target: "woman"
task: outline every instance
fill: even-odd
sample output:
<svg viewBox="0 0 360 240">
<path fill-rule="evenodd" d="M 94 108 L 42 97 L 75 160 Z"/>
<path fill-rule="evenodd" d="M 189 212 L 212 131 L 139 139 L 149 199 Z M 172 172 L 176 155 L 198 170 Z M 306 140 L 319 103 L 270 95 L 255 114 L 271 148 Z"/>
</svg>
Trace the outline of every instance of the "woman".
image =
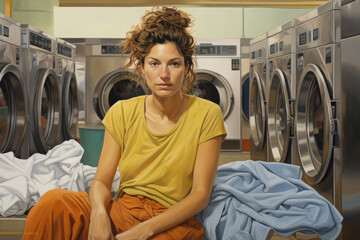
<svg viewBox="0 0 360 240">
<path fill-rule="evenodd" d="M 203 239 L 203 228 L 194 216 L 207 206 L 214 182 L 221 143 L 226 134 L 221 111 L 218 105 L 185 93 L 191 88 L 195 80 L 193 69 L 194 39 L 187 30 L 191 22 L 187 14 L 178 10 L 166 7 L 147 12 L 139 25 L 132 29 L 123 45 L 123 52 L 131 50 L 128 66 L 135 66 L 135 71 L 140 73 L 151 91 L 151 95 L 137 97 L 114 104 L 104 118 L 105 133 L 103 147 L 94 181 L 91 187 L 89 197 L 83 192 L 77 193 L 59 190 L 55 190 L 45 194 L 36 206 L 31 211 L 27 219 L 24 239 L 71 239 Z M 121 179 L 117 200 L 111 200 L 111 186 L 117 168 L 119 168 Z M 36 220 L 41 211 L 42 217 Z"/>
</svg>

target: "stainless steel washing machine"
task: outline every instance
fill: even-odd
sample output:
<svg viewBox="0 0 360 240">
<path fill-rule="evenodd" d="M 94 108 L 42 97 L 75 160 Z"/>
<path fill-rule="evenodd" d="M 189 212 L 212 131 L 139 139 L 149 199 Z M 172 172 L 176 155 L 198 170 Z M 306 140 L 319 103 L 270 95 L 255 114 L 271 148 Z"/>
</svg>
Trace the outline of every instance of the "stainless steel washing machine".
<svg viewBox="0 0 360 240">
<path fill-rule="evenodd" d="M 61 94 L 61 102 L 62 110 L 61 129 L 59 135 L 58 143 L 71 139 L 76 139 L 77 137 L 78 116 L 79 112 L 79 104 L 77 84 L 77 80 L 75 74 L 75 53 L 76 49 L 75 45 L 61 39 L 57 38 L 56 63 L 56 70 L 60 86 Z"/>
<path fill-rule="evenodd" d="M 338 1 L 331 1 L 294 20 L 296 24 L 295 30 L 297 46 L 296 44 L 296 77 L 297 91 L 295 109 L 295 117 L 296 159 L 296 163 L 301 166 L 303 173 L 303 180 L 309 184 L 334 205 L 341 212 L 341 166 L 339 132 L 339 127 L 342 120 L 340 117 L 340 79 L 341 75 L 340 66 L 340 7 Z"/>
<path fill-rule="evenodd" d="M 56 50 L 56 38 L 53 37 L 30 25 L 21 25 L 22 67 L 22 72 L 24 79 L 27 96 L 27 115 L 29 122 L 22 150 L 22 157 L 27 158 L 36 153 L 45 153 L 52 148 L 58 143 L 58 139 L 61 122 L 61 104 L 60 87 L 55 69 L 56 62 L 55 58 Z"/>
<path fill-rule="evenodd" d="M 266 92 L 267 94 L 266 86 L 268 71 L 267 46 L 267 34 L 265 34 L 250 40 L 250 52 L 251 56 L 250 63 L 250 78 L 249 111 L 250 137 L 250 159 L 257 160 L 268 161 L 268 150 L 266 124 L 267 119 L 266 100 L 267 99 Z"/>
<path fill-rule="evenodd" d="M 147 87 L 143 84 L 137 85 L 136 80 L 139 77 L 131 70 L 124 67 L 127 60 L 127 54 L 121 55 L 120 43 L 125 39 L 86 39 L 85 42 L 85 125 L 90 126 L 102 126 L 101 121 L 110 107 L 119 100 L 121 100 L 150 93 Z"/>
<path fill-rule="evenodd" d="M 269 154 L 269 161 L 278 162 L 282 162 L 291 164 L 295 164 L 295 159 L 294 122 L 294 110 L 295 88 L 296 83 L 295 74 L 295 48 L 293 43 L 295 30 L 293 21 L 290 21 L 268 32 L 268 48 L 269 70 L 268 82 L 267 105 L 267 112 L 268 116 L 267 123 L 268 136 Z"/>
<path fill-rule="evenodd" d="M 340 157 L 342 164 L 342 214 L 344 217 L 342 235 L 343 239 L 355 239 L 359 236 L 360 230 L 360 203 L 359 199 L 360 193 L 360 163 L 359 159 L 360 149 L 360 132 L 359 121 L 360 117 L 357 110 L 360 105 L 360 98 L 359 94 L 360 84 L 360 0 L 352 1 L 347 1 L 343 0 L 341 10 L 341 31 L 342 35 L 341 44 L 341 66 L 342 70 L 341 81 L 341 101 L 340 114 L 341 118 L 340 133 Z"/>
<path fill-rule="evenodd" d="M 219 105 L 222 111 L 227 132 L 227 136 L 224 141 L 221 147 L 222 150 L 231 151 L 241 151 L 241 114 L 240 110 L 241 106 L 241 74 L 240 51 L 240 39 L 198 39 L 196 47 L 196 56 L 197 66 L 195 70 L 197 80 L 196 84 L 191 90 L 191 94 L 211 101 Z"/>
<path fill-rule="evenodd" d="M 0 13 L 0 149 L 2 153 L 12 151 L 16 157 L 20 157 L 21 147 L 24 139 L 25 131 L 27 125 L 26 112 L 26 101 L 24 84 L 22 75 L 21 74 L 21 66 L 22 62 L 20 58 L 21 54 L 21 48 L 20 37 L 21 31 L 20 24 L 4 15 Z"/>
</svg>

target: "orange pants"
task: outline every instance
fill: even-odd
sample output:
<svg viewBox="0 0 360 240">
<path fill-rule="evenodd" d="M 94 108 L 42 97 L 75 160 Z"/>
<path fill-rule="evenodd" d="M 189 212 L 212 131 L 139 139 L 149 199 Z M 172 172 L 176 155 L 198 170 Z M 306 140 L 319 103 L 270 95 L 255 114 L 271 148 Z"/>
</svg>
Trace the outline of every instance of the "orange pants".
<svg viewBox="0 0 360 240">
<path fill-rule="evenodd" d="M 27 217 L 24 234 L 22 240 L 28 240 L 32 239 L 41 240 L 87 240 L 91 209 L 89 199 L 86 192 L 74 192 L 56 189 L 50 191 L 43 195 L 39 202 L 32 208 Z M 112 200 L 108 208 L 108 213 L 110 217 L 112 226 L 112 231 L 114 235 L 125 231 L 137 224 L 164 212 L 167 209 L 160 204 L 148 198 L 141 196 L 134 197 L 125 194 L 124 196 L 116 200 Z M 204 230 L 197 218 L 193 217 L 183 223 L 153 237 L 151 239 L 155 240 L 186 239 L 204 239 Z"/>
</svg>

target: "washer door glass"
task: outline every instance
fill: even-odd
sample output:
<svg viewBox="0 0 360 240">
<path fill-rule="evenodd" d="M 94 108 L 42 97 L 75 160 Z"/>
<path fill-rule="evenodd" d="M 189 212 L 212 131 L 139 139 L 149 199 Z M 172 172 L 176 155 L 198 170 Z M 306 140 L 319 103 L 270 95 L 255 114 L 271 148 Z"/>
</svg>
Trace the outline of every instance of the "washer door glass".
<svg viewBox="0 0 360 240">
<path fill-rule="evenodd" d="M 284 162 L 286 158 L 289 144 L 290 136 L 290 112 L 289 99 L 287 82 L 285 76 L 281 70 L 275 69 L 272 74 L 268 99 L 268 127 L 270 150 L 274 161 L 279 162 Z"/>
<path fill-rule="evenodd" d="M 63 87 L 62 92 L 63 93 L 62 98 L 62 116 L 63 116 L 62 120 L 63 126 L 64 126 L 62 130 L 64 134 L 65 139 L 75 139 L 76 137 L 78 121 L 79 105 L 78 93 L 77 86 L 77 81 L 74 73 L 68 71 L 65 75 Z"/>
<path fill-rule="evenodd" d="M 20 157 L 21 146 L 24 139 L 26 124 L 26 101 L 23 81 L 19 70 L 14 64 L 0 63 L 0 77 L 1 75 L 0 84 L 0 146 L 1 152 L 6 152 L 13 151 L 16 157 Z"/>
<path fill-rule="evenodd" d="M 94 108 L 96 112 L 100 119 L 103 119 L 106 113 L 113 104 L 120 100 L 123 100 L 138 96 L 144 95 L 150 93 L 147 87 L 141 84 L 138 84 L 137 81 L 139 77 L 129 70 L 124 68 L 122 68 L 108 74 L 103 77 L 98 83 L 95 89 L 93 97 L 93 102 Z"/>
<path fill-rule="evenodd" d="M 46 153 L 50 149 L 56 145 L 58 141 L 58 137 L 60 126 L 60 118 L 61 114 L 60 109 L 60 89 L 56 73 L 53 69 L 39 69 L 39 75 L 36 95 L 35 100 L 35 111 L 34 115 L 35 133 L 37 135 L 35 139 L 35 143 L 40 153 Z"/>
<path fill-rule="evenodd" d="M 11 98 L 10 94 L 10 90 L 7 82 L 10 80 L 5 79 L 1 79 L 0 86 L 0 145 L 2 150 L 4 148 L 2 147 L 6 144 L 6 140 L 8 137 L 8 133 L 10 128 L 9 123 L 11 123 L 11 121 L 9 121 L 11 109 L 9 109 L 9 105 L 11 101 L 10 98 Z"/>
<path fill-rule="evenodd" d="M 325 79 L 319 68 L 316 65 L 310 64 L 304 69 L 304 73 L 302 74 L 297 94 L 296 109 L 296 136 L 298 151 L 302 168 L 305 173 L 304 178 L 311 184 L 315 184 L 321 181 L 325 174 L 329 166 L 333 142 L 334 126 L 334 121 L 332 115 L 330 96 Z"/>
<path fill-rule="evenodd" d="M 242 79 L 241 83 L 242 89 L 242 108 L 241 106 L 242 114 L 242 118 L 245 122 L 247 125 L 249 122 L 249 99 L 250 81 L 250 76 L 248 72 Z"/>
<path fill-rule="evenodd" d="M 223 117 L 225 120 L 229 115 L 233 107 L 234 101 L 233 93 L 230 86 L 228 82 L 224 77 L 217 73 L 211 71 L 209 70 L 199 69 L 195 71 L 197 80 L 195 85 L 190 90 L 190 94 L 195 95 L 195 96 L 209 100 L 219 105 L 222 111 Z"/>
<path fill-rule="evenodd" d="M 251 137 L 255 147 L 258 152 L 263 148 L 264 140 L 266 136 L 265 131 L 266 116 L 264 92 L 263 87 L 261 83 L 261 80 L 257 72 L 254 72 L 251 79 L 250 88 L 250 103 L 249 115 L 250 127 Z"/>
</svg>

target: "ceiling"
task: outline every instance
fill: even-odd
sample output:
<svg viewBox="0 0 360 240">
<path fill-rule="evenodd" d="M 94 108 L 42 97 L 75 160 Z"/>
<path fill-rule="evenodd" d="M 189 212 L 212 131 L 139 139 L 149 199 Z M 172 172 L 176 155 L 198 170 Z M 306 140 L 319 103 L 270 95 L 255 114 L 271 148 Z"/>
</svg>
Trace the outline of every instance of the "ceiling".
<svg viewBox="0 0 360 240">
<path fill-rule="evenodd" d="M 138 7 L 161 6 L 182 6 L 205 7 L 229 7 L 233 6 L 240 7 L 261 7 L 284 8 L 314 8 L 329 1 L 302 0 L 59 0 L 59 6 L 62 7 Z"/>
</svg>

